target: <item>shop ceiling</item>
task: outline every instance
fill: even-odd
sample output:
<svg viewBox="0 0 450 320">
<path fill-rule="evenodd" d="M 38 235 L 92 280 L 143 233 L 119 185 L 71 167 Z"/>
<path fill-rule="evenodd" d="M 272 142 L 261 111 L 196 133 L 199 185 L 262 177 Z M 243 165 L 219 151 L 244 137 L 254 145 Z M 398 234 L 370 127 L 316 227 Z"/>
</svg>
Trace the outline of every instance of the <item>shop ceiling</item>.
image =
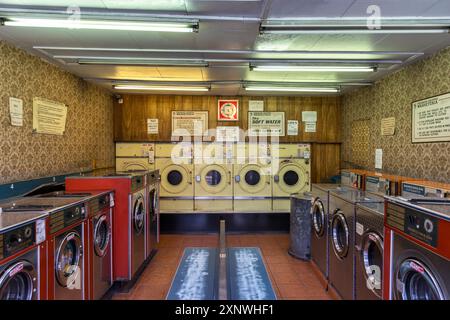
<svg viewBox="0 0 450 320">
<path fill-rule="evenodd" d="M 160 32 L 11 26 L 7 25 L 0 26 L 0 37 L 79 76 L 116 92 L 147 92 L 146 87 L 152 87 L 151 93 L 165 93 L 174 87 L 181 89 L 169 92 L 177 94 L 246 95 L 292 95 L 337 94 L 333 91 L 311 93 L 307 89 L 335 89 L 339 92 L 346 92 L 356 87 L 369 85 L 391 73 L 450 45 L 450 1 L 446 0 L 230 0 L 86 0 L 82 1 L 0 0 L 0 17 L 7 20 L 16 17 L 32 18 L 97 20 L 190 22 L 198 32 Z M 368 31 L 367 23 L 381 22 L 381 30 Z M 114 85 L 126 85 L 123 90 L 115 89 Z M 379 12 L 382 20 L 375 20 Z M 430 28 L 439 28 L 431 33 Z M 297 68 L 294 72 L 285 69 Z"/>
</svg>

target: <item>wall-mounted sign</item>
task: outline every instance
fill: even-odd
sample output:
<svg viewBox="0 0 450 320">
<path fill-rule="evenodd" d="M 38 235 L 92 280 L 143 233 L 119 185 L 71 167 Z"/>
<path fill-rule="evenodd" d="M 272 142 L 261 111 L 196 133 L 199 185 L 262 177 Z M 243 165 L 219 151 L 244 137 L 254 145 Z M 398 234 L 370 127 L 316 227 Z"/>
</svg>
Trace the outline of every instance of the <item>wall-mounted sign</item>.
<svg viewBox="0 0 450 320">
<path fill-rule="evenodd" d="M 285 116 L 284 112 L 248 112 L 248 136 L 258 136 L 262 135 L 275 136 L 285 136 Z"/>
<path fill-rule="evenodd" d="M 217 126 L 216 129 L 216 141 L 221 142 L 238 142 L 239 140 L 240 135 L 239 137 L 240 130 L 239 126 Z"/>
<path fill-rule="evenodd" d="M 247 111 L 264 111 L 264 101 L 253 100 L 249 100 L 249 110 Z"/>
<path fill-rule="evenodd" d="M 158 134 L 159 132 L 159 123 L 158 119 L 147 119 L 147 134 Z"/>
<path fill-rule="evenodd" d="M 298 135 L 299 122 L 296 120 L 288 120 L 287 123 L 287 135 Z"/>
<path fill-rule="evenodd" d="M 382 169 L 382 163 L 383 153 L 382 149 L 376 149 L 375 152 L 375 169 Z"/>
<path fill-rule="evenodd" d="M 23 126 L 23 100 L 16 98 L 10 97 L 9 100 L 10 113 L 11 125 L 14 126 Z"/>
<path fill-rule="evenodd" d="M 385 118 L 381 119 L 381 135 L 384 136 L 393 136 L 395 133 L 395 117 L 388 117 L 390 118 Z"/>
<path fill-rule="evenodd" d="M 305 132 L 309 133 L 313 133 L 316 132 L 316 122 L 305 122 L 304 124 Z"/>
<path fill-rule="evenodd" d="M 67 106 L 62 103 L 56 102 L 41 98 L 33 98 L 33 132 L 46 134 L 63 135 L 65 131 L 66 122 L 67 116 Z"/>
<path fill-rule="evenodd" d="M 303 111 L 302 114 L 302 121 L 305 122 L 317 122 L 317 112 L 315 111 Z"/>
<path fill-rule="evenodd" d="M 172 111 L 172 137 L 193 136 L 203 136 L 204 132 L 208 130 L 208 111 Z"/>
<path fill-rule="evenodd" d="M 218 100 L 218 113 L 217 111 L 218 116 L 217 120 L 222 121 L 238 121 L 239 117 L 239 100 Z"/>
<path fill-rule="evenodd" d="M 429 142 L 450 141 L 450 93 L 415 102 L 412 105 L 412 143 Z"/>
</svg>

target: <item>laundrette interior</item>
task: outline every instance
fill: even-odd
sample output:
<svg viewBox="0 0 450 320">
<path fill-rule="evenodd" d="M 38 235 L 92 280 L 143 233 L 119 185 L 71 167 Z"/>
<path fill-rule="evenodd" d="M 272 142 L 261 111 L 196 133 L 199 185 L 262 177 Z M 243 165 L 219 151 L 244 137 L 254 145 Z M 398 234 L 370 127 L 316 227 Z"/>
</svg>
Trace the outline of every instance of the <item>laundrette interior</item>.
<svg viewBox="0 0 450 320">
<path fill-rule="evenodd" d="M 450 3 L 446 0 L 315 1 L 311 0 L 155 1 L 23 1 L 0 1 L 0 300 L 382 300 L 450 300 Z"/>
</svg>

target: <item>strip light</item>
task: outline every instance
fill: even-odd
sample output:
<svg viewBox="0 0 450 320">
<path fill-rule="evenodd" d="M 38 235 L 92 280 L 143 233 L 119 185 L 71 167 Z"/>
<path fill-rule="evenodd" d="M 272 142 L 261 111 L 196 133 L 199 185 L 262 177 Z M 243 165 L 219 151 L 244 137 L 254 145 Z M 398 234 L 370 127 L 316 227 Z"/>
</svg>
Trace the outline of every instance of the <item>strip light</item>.
<svg viewBox="0 0 450 320">
<path fill-rule="evenodd" d="M 337 28 L 332 29 L 322 28 L 312 29 L 308 28 L 300 29 L 288 29 L 268 28 L 266 27 L 261 29 L 261 33 L 264 34 L 270 33 L 271 34 L 329 34 L 333 35 L 338 34 L 447 34 L 450 32 L 450 28 L 429 28 L 417 29 L 413 28 L 409 29 L 396 29 L 392 28 L 370 29 Z"/>
<path fill-rule="evenodd" d="M 141 59 L 119 58 L 84 58 L 76 60 L 79 65 L 127 65 L 150 66 L 164 66 L 168 67 L 172 66 L 177 67 L 208 67 L 208 63 L 204 61 L 180 61 L 148 59 Z"/>
<path fill-rule="evenodd" d="M 198 32 L 198 23 L 176 22 L 140 22 L 136 21 L 100 20 L 82 20 L 60 19 L 32 18 L 19 18 L 10 18 L 2 20 L 2 24 L 6 26 L 26 27 L 47 28 L 83 29 L 110 30 L 135 31 L 143 31 L 178 32 Z"/>
<path fill-rule="evenodd" d="M 282 92 L 293 92 L 314 93 L 337 93 L 341 92 L 339 88 L 325 87 L 264 87 L 250 86 L 246 86 L 245 89 L 247 91 L 265 91 L 269 92 L 273 91 Z"/>
<path fill-rule="evenodd" d="M 187 91 L 206 92 L 210 90 L 210 88 L 208 87 L 202 87 L 174 86 L 168 86 L 146 85 L 114 85 L 113 88 L 117 90 L 129 90 L 150 91 Z"/>
<path fill-rule="evenodd" d="M 262 65 L 258 66 L 250 66 L 250 69 L 254 71 L 280 72 L 375 72 L 377 68 L 366 66 L 307 66 L 285 65 Z"/>
</svg>

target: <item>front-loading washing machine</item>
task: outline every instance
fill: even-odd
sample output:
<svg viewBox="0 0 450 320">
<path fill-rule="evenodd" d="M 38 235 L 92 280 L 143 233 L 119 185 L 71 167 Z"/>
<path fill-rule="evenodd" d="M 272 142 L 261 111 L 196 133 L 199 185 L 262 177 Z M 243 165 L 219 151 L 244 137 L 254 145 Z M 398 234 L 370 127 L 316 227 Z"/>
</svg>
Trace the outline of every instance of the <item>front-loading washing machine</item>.
<svg viewBox="0 0 450 320">
<path fill-rule="evenodd" d="M 334 184 L 312 184 L 311 193 L 307 193 L 306 195 L 310 194 L 312 198 L 311 217 L 312 221 L 311 226 L 312 226 L 311 239 L 311 258 L 326 279 L 328 279 L 328 232 L 329 210 L 329 191 L 334 189 L 341 188 L 340 185 Z"/>
<path fill-rule="evenodd" d="M 232 157 L 233 151 L 228 149 L 233 147 L 220 143 L 206 143 L 195 147 L 194 156 L 194 171 L 195 175 L 194 190 L 195 199 L 194 206 L 195 211 L 206 212 L 231 212 L 233 209 L 233 202 L 232 165 L 233 159 Z"/>
<path fill-rule="evenodd" d="M 309 144 L 272 144 L 271 151 L 273 156 L 272 167 L 272 180 L 273 211 L 280 212 L 290 212 L 290 195 L 310 191 L 310 178 L 311 166 L 310 161 L 311 149 Z"/>
<path fill-rule="evenodd" d="M 134 276 L 142 265 L 146 259 L 145 251 L 146 241 L 145 233 L 146 223 L 146 201 L 147 197 L 145 188 L 141 188 L 136 191 L 132 194 L 131 206 L 131 238 L 129 250 L 131 254 L 130 264 L 130 268 L 132 276 Z"/>
<path fill-rule="evenodd" d="M 378 300 L 382 298 L 383 255 L 384 251 L 384 202 L 380 203 L 371 203 L 365 202 L 356 205 L 355 245 L 355 296 L 357 300 Z"/>
<path fill-rule="evenodd" d="M 45 273 L 45 261 L 40 262 L 41 258 L 39 247 L 39 243 L 45 241 L 45 220 L 46 214 L 41 212 L 10 212 L 1 214 L 0 233 L 0 300 L 37 300 L 42 299 L 41 294 L 41 287 L 45 288 L 45 284 L 41 283 L 41 276 L 43 270 Z M 38 228 L 42 221 L 44 227 Z"/>
<path fill-rule="evenodd" d="M 159 196 L 160 192 L 160 179 L 159 170 L 154 171 L 148 172 L 147 177 L 147 210 L 146 235 L 146 259 L 151 258 L 156 252 L 158 248 L 160 227 L 160 204 Z"/>
<path fill-rule="evenodd" d="M 160 200 L 159 204 L 161 213 L 170 212 L 192 212 L 194 209 L 194 195 L 193 176 L 194 168 L 193 161 L 192 144 L 182 142 L 180 143 L 164 143 L 156 144 L 156 150 L 155 169 L 159 170 L 160 176 Z"/>
<path fill-rule="evenodd" d="M 268 144 L 247 144 L 245 147 L 245 157 L 241 158 L 238 151 L 238 157 L 234 158 L 233 171 L 234 172 L 233 187 L 234 194 L 233 201 L 234 212 L 270 212 L 272 208 L 272 190 L 271 167 L 271 160 L 269 148 Z"/>
<path fill-rule="evenodd" d="M 383 202 L 382 198 L 377 196 L 369 195 L 362 191 L 351 188 L 342 188 L 342 189 L 330 191 L 329 200 L 329 248 L 329 282 L 343 299 L 352 301 L 355 297 L 354 279 L 355 271 L 354 255 L 355 237 L 355 218 L 356 204 L 366 202 Z"/>
<path fill-rule="evenodd" d="M 384 277 L 384 287 L 389 289 L 384 295 L 386 299 L 401 300 L 450 300 L 450 243 L 449 239 L 450 229 L 450 202 L 444 199 L 426 198 L 407 199 L 398 197 L 387 197 L 385 217 L 385 239 L 389 239 L 389 244 L 385 249 L 385 264 L 388 275 Z"/>
<path fill-rule="evenodd" d="M 154 170 L 155 166 L 155 143 L 141 143 L 121 142 L 117 142 L 115 146 L 116 146 L 116 171 Z"/>
</svg>

